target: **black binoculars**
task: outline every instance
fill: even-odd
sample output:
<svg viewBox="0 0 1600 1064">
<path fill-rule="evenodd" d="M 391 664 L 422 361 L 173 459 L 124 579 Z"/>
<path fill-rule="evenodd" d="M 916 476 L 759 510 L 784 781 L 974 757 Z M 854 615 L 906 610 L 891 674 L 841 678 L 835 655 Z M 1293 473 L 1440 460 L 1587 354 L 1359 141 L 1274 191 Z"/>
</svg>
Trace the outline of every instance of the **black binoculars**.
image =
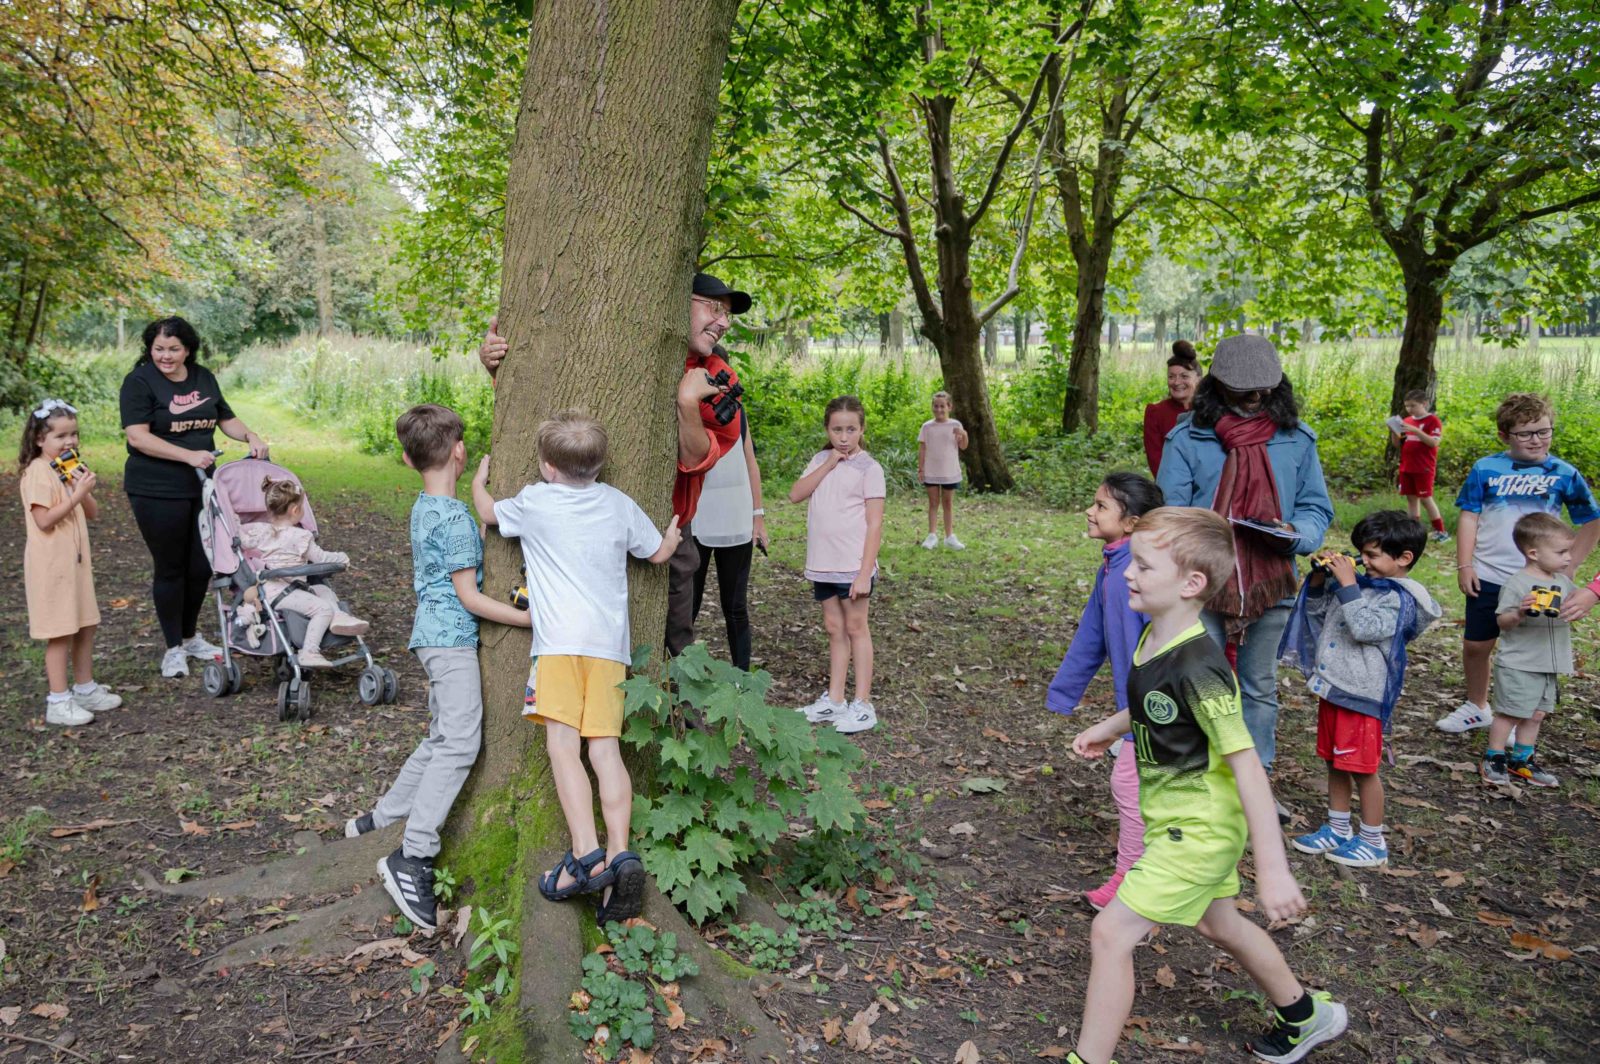
<svg viewBox="0 0 1600 1064">
<path fill-rule="evenodd" d="M 711 383 L 726 389 L 712 401 L 714 416 L 719 424 L 728 425 L 738 413 L 740 406 L 739 401 L 744 392 L 742 384 L 735 382 L 730 383 L 730 377 L 728 370 L 719 370 L 715 376 L 710 378 Z"/>
</svg>

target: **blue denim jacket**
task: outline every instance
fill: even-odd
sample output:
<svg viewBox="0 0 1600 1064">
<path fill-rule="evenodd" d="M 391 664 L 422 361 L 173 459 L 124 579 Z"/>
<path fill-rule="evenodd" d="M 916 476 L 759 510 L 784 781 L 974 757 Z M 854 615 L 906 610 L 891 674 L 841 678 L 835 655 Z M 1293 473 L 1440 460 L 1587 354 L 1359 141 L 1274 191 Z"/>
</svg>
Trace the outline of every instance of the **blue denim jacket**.
<svg viewBox="0 0 1600 1064">
<path fill-rule="evenodd" d="M 1320 463 L 1314 431 L 1303 423 L 1292 430 L 1280 430 L 1267 442 L 1268 454 L 1278 488 L 1283 521 L 1291 524 L 1299 535 L 1292 552 L 1306 556 L 1319 549 L 1334 515 Z M 1167 436 L 1157 480 L 1167 505 L 1211 508 L 1226 456 L 1214 429 L 1197 429 L 1191 421 L 1182 421 Z"/>
</svg>

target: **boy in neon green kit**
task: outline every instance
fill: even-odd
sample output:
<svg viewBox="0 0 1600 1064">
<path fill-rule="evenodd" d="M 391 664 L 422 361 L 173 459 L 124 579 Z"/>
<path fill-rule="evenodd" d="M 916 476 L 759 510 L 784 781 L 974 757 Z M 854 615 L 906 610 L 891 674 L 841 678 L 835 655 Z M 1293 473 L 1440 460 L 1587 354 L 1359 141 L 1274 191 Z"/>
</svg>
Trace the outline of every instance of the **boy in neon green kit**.
<svg viewBox="0 0 1600 1064">
<path fill-rule="evenodd" d="M 1133 534 L 1127 575 L 1131 607 L 1151 618 L 1135 652 L 1128 687 L 1128 709 L 1086 730 L 1074 740 L 1074 751 L 1087 758 L 1100 758 L 1115 740 L 1131 730 L 1136 746 L 1146 850 L 1092 926 L 1092 964 L 1074 1064 L 1108 1064 L 1134 1000 L 1133 950 L 1148 933 L 1161 923 L 1192 926 L 1235 958 L 1276 1006 L 1275 1025 L 1251 1045 L 1256 1058 L 1275 1064 L 1292 1064 L 1345 1031 L 1347 1010 L 1325 993 L 1310 994 L 1300 985 L 1268 933 L 1239 913 L 1237 865 L 1248 837 L 1255 849 L 1259 907 L 1269 920 L 1286 919 L 1307 907 L 1289 869 L 1270 785 L 1245 727 L 1237 681 L 1223 654 L 1199 623 L 1202 606 L 1225 584 L 1235 564 L 1231 529 L 1223 518 L 1209 510 L 1169 507 L 1147 513 Z"/>
</svg>

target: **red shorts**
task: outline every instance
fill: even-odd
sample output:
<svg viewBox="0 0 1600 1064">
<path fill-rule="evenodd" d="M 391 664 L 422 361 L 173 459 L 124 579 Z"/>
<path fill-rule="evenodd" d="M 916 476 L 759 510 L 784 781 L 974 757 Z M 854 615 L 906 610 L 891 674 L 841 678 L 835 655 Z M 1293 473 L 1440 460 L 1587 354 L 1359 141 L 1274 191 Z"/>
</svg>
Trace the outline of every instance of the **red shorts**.
<svg viewBox="0 0 1600 1064">
<path fill-rule="evenodd" d="M 1338 770 L 1362 775 L 1376 773 L 1381 759 L 1383 744 L 1383 727 L 1379 719 L 1319 699 L 1317 738 L 1317 756 Z"/>
<path fill-rule="evenodd" d="M 1403 496 L 1424 498 L 1433 497 L 1436 471 L 1416 472 L 1410 472 L 1402 470 L 1398 475 L 1398 492 Z"/>
</svg>

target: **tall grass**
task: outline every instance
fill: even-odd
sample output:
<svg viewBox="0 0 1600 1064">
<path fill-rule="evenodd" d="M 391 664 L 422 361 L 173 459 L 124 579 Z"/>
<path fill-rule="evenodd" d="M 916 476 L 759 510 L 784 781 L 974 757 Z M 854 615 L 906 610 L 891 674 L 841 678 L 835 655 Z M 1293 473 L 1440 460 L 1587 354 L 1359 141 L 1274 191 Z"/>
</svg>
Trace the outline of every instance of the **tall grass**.
<svg viewBox="0 0 1600 1064">
<path fill-rule="evenodd" d="M 411 403 L 440 402 L 461 412 L 470 444 L 479 454 L 488 442 L 494 395 L 472 352 L 460 352 L 440 361 L 422 346 L 368 340 L 305 341 L 247 350 L 224 372 L 224 387 L 265 389 L 308 418 L 340 427 L 368 453 L 397 455 L 393 419 Z M 799 362 L 771 348 L 735 351 L 731 357 L 746 385 L 745 402 L 765 474 L 776 482 L 790 480 L 825 441 L 821 413 L 829 398 L 846 393 L 859 395 L 868 411 L 867 444 L 896 485 L 914 486 L 917 428 L 929 415 L 928 397 L 941 386 L 936 365 L 917 352 L 889 361 L 862 350 L 835 354 L 820 346 Z M 1065 361 L 1040 348 L 1026 367 L 1003 366 L 990 374 L 990 389 L 997 425 L 1022 488 L 1063 506 L 1081 506 L 1105 472 L 1115 468 L 1143 470 L 1142 407 L 1164 394 L 1164 353 L 1126 345 L 1102 367 L 1099 435 L 1062 437 L 1058 427 L 1066 377 Z M 1446 428 L 1440 455 L 1439 496 L 1447 503 L 1474 460 L 1501 449 L 1492 416 L 1500 398 L 1512 391 L 1544 391 L 1558 406 L 1557 452 L 1591 476 L 1600 476 L 1600 343 L 1544 339 L 1537 351 L 1440 342 L 1438 410 Z M 1393 341 L 1311 345 L 1284 357 L 1307 423 L 1317 432 L 1324 469 L 1334 493 L 1349 498 L 1393 491 L 1384 467 L 1387 405 L 1392 385 Z"/>
</svg>

